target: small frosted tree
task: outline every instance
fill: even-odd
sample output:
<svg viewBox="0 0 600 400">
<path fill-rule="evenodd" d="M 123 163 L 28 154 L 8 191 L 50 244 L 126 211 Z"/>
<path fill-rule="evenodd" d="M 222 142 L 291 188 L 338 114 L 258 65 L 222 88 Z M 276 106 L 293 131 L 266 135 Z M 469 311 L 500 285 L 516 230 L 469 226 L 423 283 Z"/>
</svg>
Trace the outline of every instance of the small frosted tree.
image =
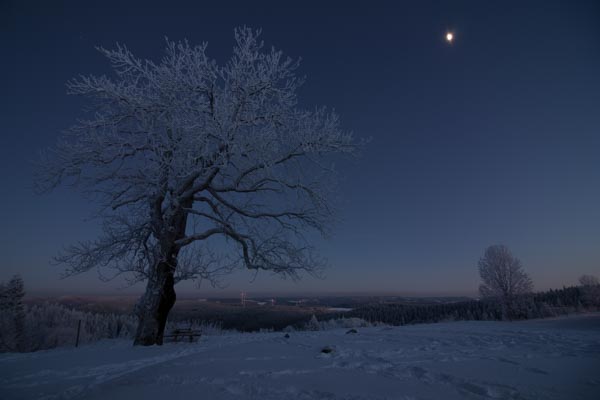
<svg viewBox="0 0 600 400">
<path fill-rule="evenodd" d="M 533 282 L 523 269 L 522 265 L 519 259 L 513 256 L 507 246 L 501 245 L 492 245 L 487 248 L 478 263 L 479 272 L 482 282 L 479 288 L 480 295 L 485 298 L 490 298 L 498 300 L 502 306 L 504 318 L 510 319 L 514 317 L 519 298 L 533 290 Z"/>
<path fill-rule="evenodd" d="M 319 322 L 315 315 L 313 314 L 310 320 L 306 323 L 305 328 L 306 330 L 313 331 L 317 331 L 321 329 L 320 323 Z"/>
<path fill-rule="evenodd" d="M 599 279 L 595 276 L 591 275 L 583 275 L 578 279 L 582 287 L 584 300 L 589 305 L 593 306 L 600 307 L 600 283 Z"/>
<path fill-rule="evenodd" d="M 206 44 L 198 46 L 167 41 L 165 56 L 158 62 L 136 58 L 126 47 L 119 46 L 114 50 L 98 49 L 109 59 L 114 76 L 83 76 L 68 83 L 69 93 L 91 99 L 93 108 L 88 118 L 81 121 L 43 155 L 37 181 L 40 191 L 47 191 L 64 182 L 71 182 L 101 202 L 100 218 L 103 222 L 103 234 L 98 239 L 73 245 L 57 257 L 58 262 L 66 264 L 66 274 L 71 275 L 97 268 L 108 268 L 116 274 L 127 273 L 133 281 L 147 281 L 146 291 L 138 304 L 139 324 L 134 344 L 161 344 L 167 316 L 176 299 L 174 284 L 185 279 L 213 279 L 239 266 L 254 270 L 266 270 L 294 278 L 304 271 L 315 272 L 323 265 L 304 234 L 311 230 L 326 234 L 332 215 L 330 192 L 334 172 L 326 160 L 327 156 L 352 153 L 356 147 L 351 135 L 341 130 L 337 115 L 322 108 L 308 110 L 298 107 L 297 90 L 304 81 L 296 76 L 297 62 L 272 49 L 265 50 L 257 32 L 243 27 L 235 30 L 235 44 L 232 57 L 222 66 L 206 55 Z"/>
</svg>

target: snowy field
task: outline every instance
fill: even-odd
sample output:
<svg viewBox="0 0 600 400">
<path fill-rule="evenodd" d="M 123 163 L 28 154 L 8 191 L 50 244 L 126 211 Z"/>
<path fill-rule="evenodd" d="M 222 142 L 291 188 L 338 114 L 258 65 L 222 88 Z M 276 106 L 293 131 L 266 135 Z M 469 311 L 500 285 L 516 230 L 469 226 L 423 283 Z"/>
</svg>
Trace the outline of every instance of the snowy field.
<svg viewBox="0 0 600 400">
<path fill-rule="evenodd" d="M 566 318 L 518 322 L 458 322 L 398 327 L 361 328 L 356 334 L 346 334 L 346 330 L 291 333 L 288 340 L 280 333 L 236 334 L 206 337 L 194 344 L 171 344 L 152 348 L 132 347 L 129 341 L 108 341 L 73 349 L 60 349 L 27 354 L 0 354 L 0 399 L 218 399 L 506 399 L 600 399 L 600 313 Z M 320 353 L 326 345 L 334 350 L 329 354 Z"/>
</svg>

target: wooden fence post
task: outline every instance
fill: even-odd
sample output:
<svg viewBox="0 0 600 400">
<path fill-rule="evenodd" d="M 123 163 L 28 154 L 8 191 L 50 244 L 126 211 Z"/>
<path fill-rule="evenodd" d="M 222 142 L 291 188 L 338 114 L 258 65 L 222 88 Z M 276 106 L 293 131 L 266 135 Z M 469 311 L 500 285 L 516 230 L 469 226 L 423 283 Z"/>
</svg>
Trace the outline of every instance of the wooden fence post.
<svg viewBox="0 0 600 400">
<path fill-rule="evenodd" d="M 75 347 L 78 347 L 80 335 L 81 321 L 80 319 L 78 322 L 77 334 L 76 338 L 76 342 Z"/>
</svg>

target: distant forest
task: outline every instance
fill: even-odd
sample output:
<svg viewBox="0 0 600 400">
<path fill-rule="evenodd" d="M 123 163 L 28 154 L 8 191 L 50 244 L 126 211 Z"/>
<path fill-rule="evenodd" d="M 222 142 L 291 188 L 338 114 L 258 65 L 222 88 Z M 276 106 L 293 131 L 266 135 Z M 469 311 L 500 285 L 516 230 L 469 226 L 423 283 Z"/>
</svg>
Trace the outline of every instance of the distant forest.
<svg viewBox="0 0 600 400">
<path fill-rule="evenodd" d="M 349 312 L 329 317 L 333 318 L 342 316 L 360 318 L 373 323 L 377 322 L 393 325 L 400 325 L 449 321 L 476 320 L 503 320 L 503 314 L 501 304 L 493 299 L 482 299 L 439 304 L 423 305 L 397 304 L 391 303 L 373 304 L 357 308 Z M 511 319 L 525 319 L 542 318 L 563 315 L 576 312 L 592 310 L 598 310 L 600 306 L 596 296 L 591 296 L 584 287 L 574 286 L 522 296 L 516 302 L 517 308 Z"/>
<path fill-rule="evenodd" d="M 167 331 L 183 326 L 200 330 L 205 334 L 221 334 L 221 330 L 242 331 L 253 331 L 264 330 L 273 331 L 314 330 L 369 326 L 381 324 L 400 325 L 468 320 L 506 320 L 501 304 L 493 299 L 475 300 L 460 299 L 453 302 L 447 299 L 440 303 L 414 303 L 414 299 L 404 303 L 399 299 L 385 301 L 372 299 L 372 303 L 366 303 L 346 312 L 324 313 L 322 307 L 242 307 L 223 304 L 204 309 L 196 307 L 172 316 Z M 89 343 L 104 339 L 133 337 L 138 319 L 130 313 L 121 311 L 109 312 L 85 310 L 56 303 L 24 304 L 24 283 L 18 276 L 5 284 L 0 284 L 0 352 L 27 352 L 63 346 L 73 346 L 76 342 L 80 323 L 81 327 L 79 344 Z M 551 317 L 573 313 L 600 310 L 600 285 L 594 284 L 570 287 L 522 296 L 517 299 L 512 319 L 527 319 Z"/>
</svg>

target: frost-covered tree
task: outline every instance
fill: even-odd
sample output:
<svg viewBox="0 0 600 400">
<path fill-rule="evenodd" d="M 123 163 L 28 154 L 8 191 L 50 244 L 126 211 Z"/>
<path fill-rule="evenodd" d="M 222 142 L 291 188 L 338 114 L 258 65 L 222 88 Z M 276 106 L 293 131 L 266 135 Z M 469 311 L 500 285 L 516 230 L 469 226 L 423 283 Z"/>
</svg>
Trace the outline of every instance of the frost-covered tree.
<svg viewBox="0 0 600 400">
<path fill-rule="evenodd" d="M 4 283 L 0 281 L 0 313 L 8 308 L 8 297 L 6 291 L 6 287 Z"/>
<path fill-rule="evenodd" d="M 522 265 L 519 259 L 513 256 L 507 246 L 501 245 L 492 245 L 487 248 L 478 263 L 479 272 L 482 282 L 479 288 L 480 295 L 485 298 L 496 298 L 502 305 L 505 318 L 512 318 L 517 308 L 517 303 L 521 296 L 532 292 L 533 288 L 533 282 L 523 269 Z"/>
<path fill-rule="evenodd" d="M 23 299 L 25 294 L 23 281 L 20 276 L 16 275 L 10 279 L 6 285 L 2 284 L 0 286 L 0 350 L 9 351 L 25 351 L 26 345 L 25 322 L 25 311 L 23 303 Z"/>
<path fill-rule="evenodd" d="M 113 50 L 99 49 L 108 59 L 114 72 L 112 76 L 83 76 L 68 83 L 69 93 L 92 100 L 91 112 L 59 140 L 58 144 L 43 154 L 37 181 L 40 191 L 48 191 L 62 183 L 71 182 L 102 203 L 99 215 L 103 222 L 103 234 L 95 240 L 77 243 L 59 255 L 56 261 L 66 264 L 67 276 L 96 268 L 110 268 L 115 274 L 128 273 L 133 281 L 147 280 L 146 290 L 137 307 L 139 322 L 135 343 L 144 345 L 161 344 L 167 316 L 176 299 L 174 284 L 183 279 L 212 279 L 238 266 L 257 271 L 266 270 L 294 278 L 302 271 L 313 272 L 323 264 L 304 235 L 309 230 L 326 233 L 332 214 L 330 195 L 333 170 L 325 161 L 327 156 L 353 152 L 356 147 L 351 135 L 341 130 L 337 115 L 322 108 L 307 110 L 298 106 L 297 91 L 303 80 L 295 75 L 299 63 L 272 49 L 266 50 L 259 38 L 260 33 L 247 28 L 235 29 L 235 44 L 231 58 L 223 65 L 207 57 L 205 44 L 198 46 L 167 41 L 165 56 L 158 62 L 136 58 L 124 45 Z"/>
<path fill-rule="evenodd" d="M 585 287 L 592 287 L 600 285 L 600 281 L 599 280 L 596 276 L 590 275 L 582 275 L 579 279 L 580 284 Z"/>
<path fill-rule="evenodd" d="M 321 329 L 320 324 L 318 320 L 314 314 L 313 314 L 311 318 L 305 325 L 305 330 L 313 331 L 317 331 Z"/>
<path fill-rule="evenodd" d="M 580 284 L 581 284 L 585 301 L 588 305 L 592 305 L 597 307 L 600 306 L 600 283 L 599 279 L 595 276 L 591 275 L 582 275 L 579 279 Z"/>
</svg>

